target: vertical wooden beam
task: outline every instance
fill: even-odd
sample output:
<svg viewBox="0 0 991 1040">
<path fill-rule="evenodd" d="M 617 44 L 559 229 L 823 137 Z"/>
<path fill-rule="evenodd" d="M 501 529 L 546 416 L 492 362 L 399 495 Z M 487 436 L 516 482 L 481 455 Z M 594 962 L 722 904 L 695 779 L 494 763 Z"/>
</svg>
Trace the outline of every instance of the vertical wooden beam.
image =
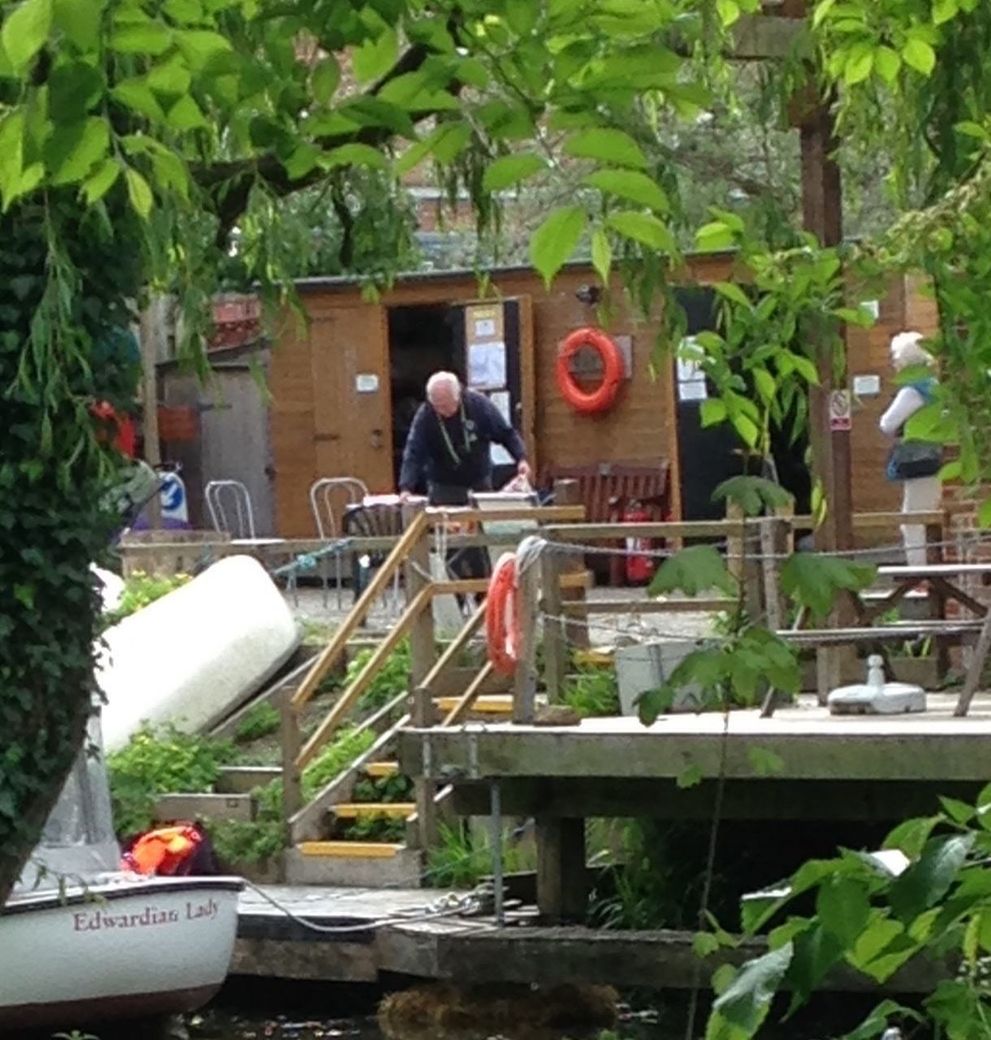
<svg viewBox="0 0 991 1040">
<path fill-rule="evenodd" d="M 139 329 L 139 339 L 142 374 L 142 401 L 143 407 L 142 428 L 144 444 L 143 458 L 153 469 L 161 463 L 158 417 L 158 392 L 157 365 L 166 309 L 164 297 L 153 297 L 141 313 Z M 161 527 L 161 497 L 155 493 L 146 507 L 150 526 L 153 530 Z"/>
<path fill-rule="evenodd" d="M 568 665 L 568 653 L 564 625 L 562 621 L 563 603 L 560 581 L 562 560 L 560 555 L 552 549 L 546 549 L 541 558 L 541 607 L 543 615 L 544 649 L 544 685 L 549 703 L 557 703 L 560 697 Z"/>
<path fill-rule="evenodd" d="M 768 627 L 774 631 L 784 628 L 785 612 L 780 586 L 780 571 L 787 548 L 789 523 L 787 519 L 780 517 L 767 517 L 760 521 L 760 535 L 762 559 L 762 572 L 765 607 Z"/>
<path fill-rule="evenodd" d="M 817 534 L 817 547 L 824 549 L 847 549 L 853 546 L 852 521 L 850 431 L 830 429 L 829 401 L 833 389 L 848 389 L 845 352 L 840 366 L 836 365 L 832 344 L 817 344 L 817 363 L 820 385 L 811 389 L 811 435 L 814 471 L 823 484 L 828 504 L 828 514 L 824 524 Z M 803 219 L 804 229 L 813 233 L 824 247 L 836 247 L 842 242 L 842 190 L 840 168 L 834 156 L 838 145 L 829 99 L 821 101 L 805 114 L 800 127 Z M 836 380 L 836 367 L 841 369 L 841 381 Z"/>
<path fill-rule="evenodd" d="M 537 646 L 536 632 L 537 606 L 537 579 L 539 572 L 537 561 L 530 560 L 527 569 L 518 577 L 516 593 L 516 609 L 518 614 L 520 630 L 520 645 L 518 649 L 518 661 L 514 677 L 513 722 L 530 725 L 534 719 L 537 682 L 536 652 Z"/>
<path fill-rule="evenodd" d="M 421 685 L 433 666 L 436 656 L 433 608 L 431 601 L 414 621 L 410 632 L 411 654 L 411 686 L 415 688 Z M 410 547 L 404 566 L 404 579 L 407 606 L 411 604 L 430 582 L 429 527 Z M 409 527 L 425 508 L 422 503 L 409 503 L 403 506 L 403 517 L 404 529 Z"/>
<path fill-rule="evenodd" d="M 536 817 L 535 832 L 537 852 L 537 904 L 541 919 L 547 923 L 581 923 L 586 917 L 588 900 L 584 820 L 575 818 L 557 819 Z"/>
<path fill-rule="evenodd" d="M 560 479 L 554 482 L 554 504 L 559 505 L 581 505 L 580 489 L 577 479 Z M 565 632 L 568 645 L 587 649 L 590 645 L 587 626 L 579 620 L 566 624 Z M 561 564 L 561 573 L 582 573 L 585 568 L 584 559 L 580 554 L 569 555 Z M 585 601 L 585 589 L 563 589 L 562 594 L 562 601 Z"/>
<path fill-rule="evenodd" d="M 417 808 L 415 839 L 418 848 L 426 852 L 437 845 L 439 833 L 438 824 L 438 812 L 436 803 L 437 783 L 433 775 L 433 765 L 430 754 L 429 737 L 423 737 L 423 771 L 421 775 L 414 777 L 414 795 Z M 418 729 L 428 729 L 436 724 L 436 710 L 429 687 L 418 686 L 412 689 L 412 725 Z"/>
<path fill-rule="evenodd" d="M 280 696 L 281 726 L 280 734 L 282 758 L 282 793 L 283 815 L 287 840 L 291 842 L 293 838 L 290 826 L 290 821 L 302 807 L 301 770 L 297 764 L 297 759 L 302 743 L 298 716 L 293 701 L 291 687 L 287 687 Z"/>
</svg>

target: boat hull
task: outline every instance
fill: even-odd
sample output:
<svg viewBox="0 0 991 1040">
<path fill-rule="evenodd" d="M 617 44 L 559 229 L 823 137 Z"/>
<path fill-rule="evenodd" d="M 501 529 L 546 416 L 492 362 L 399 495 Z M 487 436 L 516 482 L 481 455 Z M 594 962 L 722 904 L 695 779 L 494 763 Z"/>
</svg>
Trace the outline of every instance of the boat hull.
<svg viewBox="0 0 991 1040">
<path fill-rule="evenodd" d="M 60 902 L 57 893 L 31 894 L 9 902 L 0 915 L 0 1036 L 13 1029 L 78 1028 L 98 1023 L 192 1011 L 206 1003 L 222 985 L 228 972 L 237 928 L 237 903 L 242 881 L 230 878 L 138 879 L 121 877 L 113 882 L 70 888 Z"/>
</svg>

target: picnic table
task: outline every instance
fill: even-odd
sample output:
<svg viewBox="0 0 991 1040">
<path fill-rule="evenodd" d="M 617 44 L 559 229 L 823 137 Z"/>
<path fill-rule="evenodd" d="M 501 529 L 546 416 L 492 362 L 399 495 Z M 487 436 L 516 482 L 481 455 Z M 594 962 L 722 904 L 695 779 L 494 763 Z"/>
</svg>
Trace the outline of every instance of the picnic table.
<svg viewBox="0 0 991 1040">
<path fill-rule="evenodd" d="M 878 568 L 878 577 L 890 581 L 893 587 L 887 595 L 869 600 L 865 597 L 851 594 L 858 626 L 815 630 L 803 629 L 804 611 L 799 614 L 795 628 L 779 631 L 778 635 L 790 643 L 819 649 L 840 645 L 863 645 L 884 652 L 884 644 L 922 637 L 931 637 L 935 640 L 940 661 L 944 671 L 949 642 L 970 642 L 976 638 L 977 645 L 957 704 L 956 715 L 966 715 L 981 678 L 991 645 L 991 611 L 961 586 L 962 579 L 991 577 L 991 563 L 940 563 L 922 565 L 883 565 Z M 923 582 L 929 586 L 930 619 L 916 621 L 901 621 L 877 625 L 876 621 L 899 603 Z M 973 614 L 971 618 L 946 619 L 946 604 L 952 600 L 958 602 Z M 770 693 L 765 701 L 763 714 L 769 715 L 773 709 L 773 698 Z"/>
</svg>

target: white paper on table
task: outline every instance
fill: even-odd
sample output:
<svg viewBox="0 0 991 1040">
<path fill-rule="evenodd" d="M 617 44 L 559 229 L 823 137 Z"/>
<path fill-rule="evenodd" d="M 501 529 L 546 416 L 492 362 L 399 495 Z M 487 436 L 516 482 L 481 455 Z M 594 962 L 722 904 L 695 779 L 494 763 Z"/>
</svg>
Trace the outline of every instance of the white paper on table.
<svg viewBox="0 0 991 1040">
<path fill-rule="evenodd" d="M 473 343 L 468 345 L 468 385 L 474 389 L 503 389 L 507 384 L 506 362 L 506 347 L 503 341 L 488 343 Z"/>
</svg>

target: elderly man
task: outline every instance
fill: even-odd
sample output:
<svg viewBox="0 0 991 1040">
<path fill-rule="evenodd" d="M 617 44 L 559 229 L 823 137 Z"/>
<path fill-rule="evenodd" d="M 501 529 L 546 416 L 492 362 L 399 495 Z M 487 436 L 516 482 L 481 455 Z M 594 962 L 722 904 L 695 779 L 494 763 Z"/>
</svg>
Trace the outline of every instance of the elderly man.
<svg viewBox="0 0 991 1040">
<path fill-rule="evenodd" d="M 400 495 L 406 498 L 426 481 L 430 502 L 436 505 L 467 505 L 469 491 L 492 490 L 491 443 L 502 444 L 516 462 L 519 476 L 529 477 L 530 469 L 525 459 L 525 447 L 519 434 L 484 395 L 462 387 L 457 376 L 449 372 L 436 372 L 427 382 L 427 402 L 421 405 L 413 420 L 404 450 L 399 483 Z"/>
</svg>

